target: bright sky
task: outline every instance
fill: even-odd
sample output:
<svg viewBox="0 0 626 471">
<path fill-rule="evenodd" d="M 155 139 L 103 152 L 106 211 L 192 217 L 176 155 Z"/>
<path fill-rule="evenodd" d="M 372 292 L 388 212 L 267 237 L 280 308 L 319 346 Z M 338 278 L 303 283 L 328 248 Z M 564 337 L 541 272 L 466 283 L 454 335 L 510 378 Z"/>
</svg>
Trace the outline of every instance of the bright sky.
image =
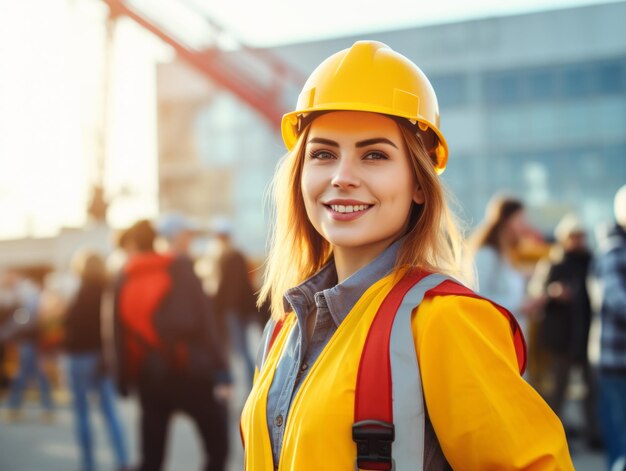
<svg viewBox="0 0 626 471">
<path fill-rule="evenodd" d="M 317 0 L 313 1 L 275 0 L 254 1 L 250 0 L 184 0 L 190 4 L 200 5 L 220 23 L 229 27 L 243 40 L 254 45 L 270 45 L 292 42 L 306 41 L 374 31 L 405 28 L 428 24 L 452 22 L 476 18 L 499 16 L 584 5 L 610 3 L 606 0 L 398 0 Z"/>
<path fill-rule="evenodd" d="M 89 185 L 96 177 L 96 161 L 102 129 L 103 56 L 103 18 L 106 11 L 99 0 L 22 0 L 18 2 L 0 1 L 0 220 L 0 238 L 52 235 L 61 227 L 78 227 L 84 224 Z M 132 0 L 136 6 L 148 5 L 150 12 L 162 13 L 176 31 L 199 40 L 203 23 L 181 13 L 176 2 L 198 5 L 240 39 L 251 45 L 270 45 L 460 20 L 604 2 L 593 0 L 443 0 L 428 2 L 421 0 L 317 0 L 309 3 L 290 0 Z M 107 108 L 109 120 L 105 182 L 109 195 L 114 197 L 109 221 L 116 226 L 126 225 L 138 218 L 155 216 L 157 209 L 155 63 L 168 55 L 159 42 L 127 21 L 119 26 L 112 58 L 111 85 Z"/>
</svg>

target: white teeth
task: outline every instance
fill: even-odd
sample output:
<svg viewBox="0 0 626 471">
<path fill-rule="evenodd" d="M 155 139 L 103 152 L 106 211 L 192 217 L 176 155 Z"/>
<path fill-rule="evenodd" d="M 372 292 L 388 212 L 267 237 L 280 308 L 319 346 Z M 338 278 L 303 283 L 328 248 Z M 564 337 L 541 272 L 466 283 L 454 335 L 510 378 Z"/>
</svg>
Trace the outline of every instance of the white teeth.
<svg viewBox="0 0 626 471">
<path fill-rule="evenodd" d="M 368 208 L 368 205 L 330 205 L 334 212 L 335 211 L 341 213 L 350 213 L 358 211 L 363 211 Z"/>
</svg>

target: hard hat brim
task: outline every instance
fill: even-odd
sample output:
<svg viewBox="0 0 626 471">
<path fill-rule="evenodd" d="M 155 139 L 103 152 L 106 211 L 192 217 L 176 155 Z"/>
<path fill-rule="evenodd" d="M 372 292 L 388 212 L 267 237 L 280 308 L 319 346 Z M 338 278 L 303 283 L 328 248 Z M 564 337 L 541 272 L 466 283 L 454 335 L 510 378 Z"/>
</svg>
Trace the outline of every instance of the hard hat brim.
<svg viewBox="0 0 626 471">
<path fill-rule="evenodd" d="M 295 111 L 283 115 L 281 123 L 281 132 L 284 143 L 288 151 L 292 150 L 296 143 L 300 132 L 298 128 L 299 121 L 299 117 L 315 112 L 332 111 L 357 111 L 378 113 L 392 117 L 397 117 L 404 118 L 410 121 L 419 123 L 434 132 L 438 139 L 438 143 L 435 152 L 436 163 L 435 168 L 437 173 L 440 174 L 445 170 L 448 158 L 448 145 L 443 135 L 434 124 L 419 116 L 411 116 L 398 114 L 397 110 L 393 110 L 388 108 L 375 106 L 369 104 L 361 110 L 352 103 L 332 103 L 313 107 Z"/>
</svg>

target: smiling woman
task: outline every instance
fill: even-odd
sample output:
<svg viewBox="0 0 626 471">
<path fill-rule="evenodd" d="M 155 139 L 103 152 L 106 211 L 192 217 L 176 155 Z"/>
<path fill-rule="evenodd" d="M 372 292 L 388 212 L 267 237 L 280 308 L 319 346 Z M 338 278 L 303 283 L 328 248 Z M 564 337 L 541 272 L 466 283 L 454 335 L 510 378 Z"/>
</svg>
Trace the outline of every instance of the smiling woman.
<svg viewBox="0 0 626 471">
<path fill-rule="evenodd" d="M 404 143 L 398 126 L 393 119 L 379 114 L 347 111 L 325 113 L 311 124 L 306 145 L 302 174 L 302 192 L 308 218 L 317 232 L 332 245 L 335 259 L 356 260 L 359 265 L 346 267 L 346 273 L 338 273 L 339 281 L 343 281 L 350 274 L 356 271 L 406 232 L 411 205 L 423 203 L 424 197 L 405 156 Z M 357 252 L 359 256 L 348 256 Z"/>
<path fill-rule="evenodd" d="M 438 102 L 429 80 L 415 64 L 380 42 L 360 41 L 328 58 L 310 75 L 294 111 L 282 117 L 283 138 L 289 151 L 280 164 L 274 181 L 277 216 L 262 298 L 272 302 L 272 319 L 265 328 L 255 383 L 242 413 L 241 425 L 247 471 L 343 469 L 380 470 L 524 470 L 573 469 L 559 419 L 521 377 L 526 360 L 523 336 L 511 313 L 479 296 L 449 276 L 459 272 L 460 238 L 446 204 L 439 174 L 445 169 L 449 151 L 439 127 Z"/>
</svg>

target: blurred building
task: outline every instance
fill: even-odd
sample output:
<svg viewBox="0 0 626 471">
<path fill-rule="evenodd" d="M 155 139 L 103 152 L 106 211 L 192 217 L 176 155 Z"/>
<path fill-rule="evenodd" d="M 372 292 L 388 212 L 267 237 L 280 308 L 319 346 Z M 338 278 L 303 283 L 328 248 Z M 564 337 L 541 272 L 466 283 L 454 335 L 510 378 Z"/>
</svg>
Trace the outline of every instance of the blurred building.
<svg viewBox="0 0 626 471">
<path fill-rule="evenodd" d="M 0 240 L 0 270 L 9 267 L 20 269 L 25 275 L 41 283 L 47 274 L 54 272 L 68 272 L 72 257 L 79 249 L 89 249 L 98 251 L 103 254 L 109 254 L 113 248 L 113 236 L 110 228 L 104 224 L 89 224 L 83 228 L 62 228 L 57 235 L 49 237 L 31 237 Z"/>
<path fill-rule="evenodd" d="M 458 213 L 471 225 L 482 219 L 485 204 L 494 192 L 505 191 L 521 196 L 529 203 L 532 218 L 541 229 L 549 232 L 565 211 L 576 210 L 590 227 L 611 220 L 613 195 L 626 179 L 626 2 L 615 3 L 376 33 L 276 47 L 270 50 L 307 76 L 322 59 L 362 38 L 381 40 L 418 63 L 432 81 L 442 109 L 442 129 L 449 142 L 451 154 L 448 168 L 443 176 L 459 203 Z M 240 241 L 256 254 L 263 254 L 269 215 L 265 209 L 263 194 L 284 148 L 277 129 L 233 95 L 216 86 L 180 61 L 161 65 L 158 70 L 160 187 L 161 209 L 179 208 L 201 217 L 220 214 L 232 217 Z M 286 97 L 289 107 L 296 103 L 297 90 Z"/>
</svg>

